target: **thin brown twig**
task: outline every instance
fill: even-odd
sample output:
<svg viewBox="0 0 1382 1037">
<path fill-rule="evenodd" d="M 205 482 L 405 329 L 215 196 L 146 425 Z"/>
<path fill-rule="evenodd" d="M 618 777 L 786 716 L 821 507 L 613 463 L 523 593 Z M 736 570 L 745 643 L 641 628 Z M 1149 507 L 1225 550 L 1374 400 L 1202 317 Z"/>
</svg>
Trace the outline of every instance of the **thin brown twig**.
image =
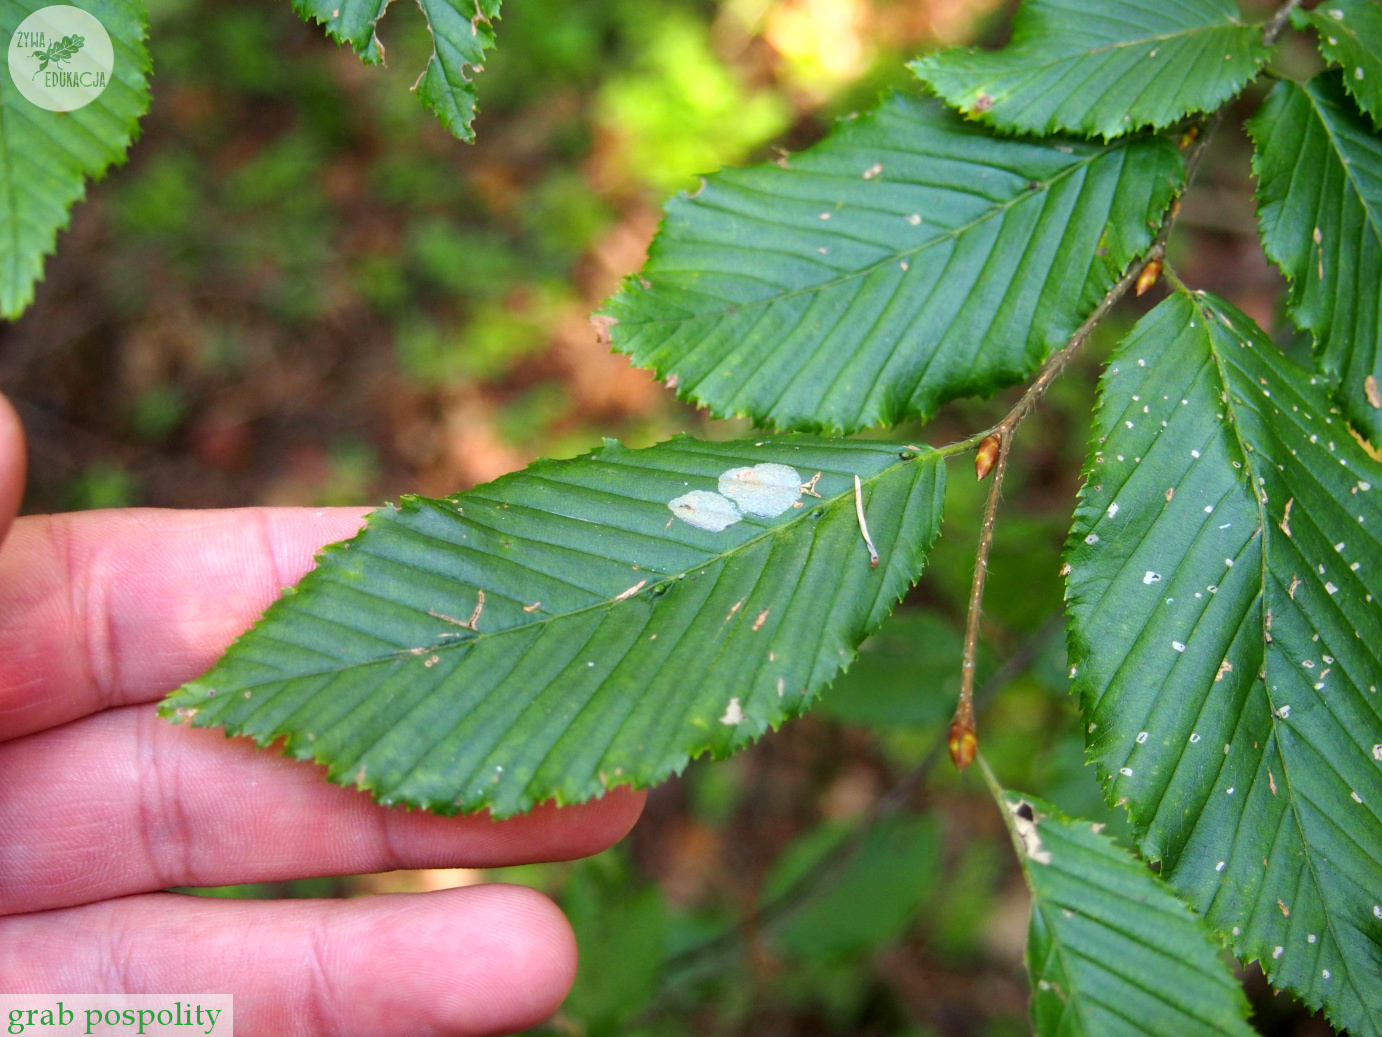
<svg viewBox="0 0 1382 1037">
<path fill-rule="evenodd" d="M 683 951 L 666 962 L 665 967 L 673 975 L 691 975 L 701 963 L 733 948 L 745 939 L 747 933 L 770 926 L 810 898 L 840 874 L 878 823 L 904 809 L 935 766 L 943 757 L 946 741 L 939 737 L 915 765 L 899 778 L 874 804 L 852 833 L 807 870 L 779 895 L 751 913 L 737 925 L 702 943 Z M 983 704 L 1027 671 L 1063 625 L 1064 617 L 1058 613 L 1051 616 L 1033 633 L 1027 637 L 976 693 L 975 702 Z"/>
<path fill-rule="evenodd" d="M 1287 0 L 1274 14 L 1264 27 L 1264 43 L 1269 46 L 1273 45 L 1279 37 L 1285 26 L 1293 10 L 1301 4 L 1301 0 Z"/>
<path fill-rule="evenodd" d="M 975 664 L 984 591 L 998 507 L 1012 439 L 1019 425 L 1035 408 L 1055 380 L 1088 339 L 1093 330 L 1138 281 L 1148 266 L 1163 259 L 1167 241 L 1179 215 L 1179 196 L 1167 210 L 1147 251 L 1132 264 L 1063 346 L 1044 363 L 1037 377 L 1004 418 L 981 438 L 996 437 L 999 443 L 980 533 L 966 621 L 960 694 L 950 730 L 950 753 L 955 764 L 962 769 L 972 761 L 978 748 L 973 700 Z M 1222 118 L 1222 109 L 1192 124 L 1193 138 L 1185 157 L 1186 179 L 1182 197 L 1193 181 L 1212 136 Z M 1290 0 L 1284 9 L 1289 15 L 1289 8 L 1300 0 Z"/>
</svg>

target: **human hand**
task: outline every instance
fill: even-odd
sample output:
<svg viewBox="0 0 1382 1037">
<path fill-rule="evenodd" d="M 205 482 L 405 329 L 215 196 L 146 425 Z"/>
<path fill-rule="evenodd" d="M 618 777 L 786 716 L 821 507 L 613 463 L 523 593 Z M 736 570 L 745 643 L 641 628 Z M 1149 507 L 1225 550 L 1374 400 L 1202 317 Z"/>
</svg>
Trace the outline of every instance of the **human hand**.
<svg viewBox="0 0 1382 1037">
<path fill-rule="evenodd" d="M 531 889 L 501 885 L 350 900 L 257 902 L 198 898 L 155 891 L 178 885 L 216 885 L 409 868 L 499 865 L 591 855 L 621 838 L 638 818 L 643 796 L 623 789 L 579 808 L 541 807 L 524 817 L 496 823 L 483 816 L 447 818 L 378 807 L 363 793 L 324 783 L 321 770 L 204 729 L 174 726 L 156 717 L 154 701 L 202 671 L 278 594 L 311 567 L 313 551 L 358 529 L 365 509 L 120 510 L 14 519 L 23 485 L 23 439 L 15 413 L 0 401 L 0 993 L 232 993 L 241 1035 L 507 1034 L 538 1022 L 557 1009 L 574 976 L 576 952 L 571 929 L 555 905 Z"/>
</svg>

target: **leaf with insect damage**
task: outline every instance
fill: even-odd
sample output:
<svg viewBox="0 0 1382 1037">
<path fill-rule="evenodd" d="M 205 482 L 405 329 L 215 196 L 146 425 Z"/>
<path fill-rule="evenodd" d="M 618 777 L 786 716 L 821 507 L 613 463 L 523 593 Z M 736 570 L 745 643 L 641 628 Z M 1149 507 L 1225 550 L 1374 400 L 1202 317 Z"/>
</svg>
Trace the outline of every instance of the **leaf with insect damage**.
<svg viewBox="0 0 1382 1037">
<path fill-rule="evenodd" d="M 1162 873 L 1247 960 L 1257 959 L 1274 985 L 1292 990 L 1357 1037 L 1382 1033 L 1382 648 L 1382 468 L 1355 442 L 1319 377 L 1289 361 L 1245 315 L 1214 296 L 1178 291 L 1142 319 L 1116 351 L 1102 380 L 1091 455 L 1067 551 L 1070 658 L 1087 728 L 1088 749 L 1110 798 L 1128 806 L 1145 857 L 1162 861 Z"/>
<path fill-rule="evenodd" d="M 1256 1032 L 1244 1022 L 1248 1006 L 1239 984 L 1224 964 L 1218 945 L 1201 919 L 1163 883 L 1101 831 L 1104 826 L 1066 817 L 1040 800 L 1006 790 L 999 799 L 1033 899 L 1026 956 L 1032 988 L 1031 1014 L 1036 1037 L 1188 1037 L 1218 1035 L 1249 1037 Z"/>
<path fill-rule="evenodd" d="M 1346 415 L 1373 443 L 1382 443 L 1382 233 L 1382 139 L 1342 89 L 1340 72 L 1329 72 L 1302 84 L 1280 81 L 1248 126 L 1255 144 L 1254 170 L 1258 178 L 1257 204 L 1263 248 L 1292 283 L 1287 307 L 1295 324 L 1314 333 L 1316 365 L 1343 404 Z"/>
<path fill-rule="evenodd" d="M 454 135 L 468 142 L 475 139 L 471 124 L 478 108 L 473 74 L 483 71 L 484 53 L 495 44 L 493 23 L 499 16 L 501 0 L 417 0 L 427 22 L 434 49 L 415 86 L 420 99 Z M 384 50 L 375 32 L 390 0 L 292 0 L 294 10 L 304 19 L 323 24 L 330 38 L 349 44 L 367 65 L 384 61 Z"/>
<path fill-rule="evenodd" d="M 932 102 L 893 95 L 871 114 L 842 122 L 825 141 L 787 161 L 715 173 L 696 194 L 673 198 L 644 268 L 608 303 L 600 318 L 617 349 L 677 384 L 679 393 L 722 416 L 747 415 L 764 424 L 807 430 L 852 430 L 929 415 L 955 396 L 990 393 L 1027 376 L 1075 330 L 1132 260 L 1150 245 L 1154 228 L 1183 183 L 1184 167 L 1173 145 L 1159 138 L 1131 139 L 1107 146 L 1072 140 L 1021 141 L 998 138 Z"/>
<path fill-rule="evenodd" d="M 164 714 L 268 743 L 284 736 L 289 754 L 327 764 L 330 779 L 368 788 L 379 801 L 450 813 L 488 808 L 495 816 L 518 814 L 545 800 L 583 802 L 616 785 L 651 786 L 705 751 L 726 756 L 809 706 L 916 579 L 939 524 L 944 487 L 943 456 L 913 447 L 798 437 L 712 444 L 684 437 L 641 451 L 610 443 L 594 454 L 570 461 L 548 461 L 443 501 L 411 497 L 373 513 L 357 537 L 327 549 L 313 570 L 232 647 L 210 672 L 171 695 Z M 871 566 L 856 510 L 860 500 L 881 560 Z M 797 481 L 792 493 L 783 493 L 788 471 Z"/>
<path fill-rule="evenodd" d="M 1213 111 L 1244 88 L 1270 54 L 1259 27 L 1242 23 L 1233 0 L 1027 0 L 1018 8 L 1010 44 L 996 52 L 960 47 L 922 57 L 910 67 L 943 98 L 970 116 L 1004 131 L 1037 134 L 1067 132 L 1111 138 L 1147 127 L 1163 128 L 1194 112 Z"/>
<path fill-rule="evenodd" d="M 1341 66 L 1342 85 L 1362 110 L 1370 115 L 1378 128 L 1382 130 L 1382 6 L 1374 0 L 1331 0 L 1309 11 L 1298 8 L 1292 12 L 1292 19 L 1298 28 L 1311 27 L 1316 31 L 1321 52 L 1326 59 Z"/>
</svg>

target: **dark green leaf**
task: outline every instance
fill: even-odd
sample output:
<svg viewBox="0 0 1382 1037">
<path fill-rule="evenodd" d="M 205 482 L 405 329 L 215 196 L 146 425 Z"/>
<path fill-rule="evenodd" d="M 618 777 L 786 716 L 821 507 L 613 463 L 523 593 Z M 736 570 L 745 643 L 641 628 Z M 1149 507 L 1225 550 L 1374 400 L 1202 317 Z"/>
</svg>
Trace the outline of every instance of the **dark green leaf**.
<svg viewBox="0 0 1382 1037">
<path fill-rule="evenodd" d="M 1288 306 L 1294 323 L 1314 333 L 1316 365 L 1344 404 L 1346 416 L 1373 442 L 1382 443 L 1382 225 L 1382 140 L 1341 89 L 1339 72 L 1322 74 L 1303 86 L 1289 81 L 1280 82 L 1248 126 L 1255 143 L 1254 169 L 1259 181 L 1257 199 L 1263 248 L 1292 282 Z"/>
<path fill-rule="evenodd" d="M 164 712 L 268 742 L 284 735 L 291 754 L 328 764 L 331 779 L 369 788 L 379 800 L 448 812 L 488 808 L 498 816 L 518 813 L 543 800 L 582 802 L 617 784 L 655 784 L 700 753 L 729 754 L 807 706 L 915 580 L 938 527 L 945 483 L 941 454 L 893 445 L 800 437 L 713 444 L 682 438 L 639 452 L 611 443 L 594 455 L 566 462 L 547 461 L 451 499 L 412 498 L 374 513 L 359 536 L 324 551 L 317 568 L 232 647 L 212 671 L 170 696 Z M 872 568 L 856 514 L 856 475 L 880 561 Z"/>
<path fill-rule="evenodd" d="M 1362 110 L 1370 114 L 1378 126 L 1382 128 L 1382 6 L 1374 0 L 1332 0 L 1307 12 L 1298 8 L 1293 13 L 1292 17 L 1298 27 L 1312 26 L 1318 35 L 1320 50 L 1328 60 L 1342 66 L 1343 84 Z"/>
<path fill-rule="evenodd" d="M 1102 383 L 1093 450 L 1067 551 L 1071 659 L 1088 731 L 1088 745 L 1110 797 L 1126 802 L 1146 856 L 1163 861 L 1162 873 L 1225 935 L 1243 959 L 1259 959 L 1272 983 L 1295 991 L 1357 1037 L 1382 1033 L 1382 612 L 1374 598 L 1382 592 L 1382 468 L 1357 445 L 1318 379 L 1288 360 L 1246 316 L 1212 295 L 1175 293 L 1141 321 L 1115 353 Z"/>
<path fill-rule="evenodd" d="M 694 195 L 673 198 L 646 266 L 604 310 L 616 348 L 677 382 L 679 393 L 721 415 L 743 414 L 780 427 L 852 430 L 932 414 L 945 400 L 1018 382 L 1065 341 L 1132 259 L 1150 244 L 1152 229 L 1183 182 L 1183 167 L 1175 148 L 1157 137 L 1106 146 L 1059 140 L 1039 142 L 998 139 L 933 103 L 894 95 L 872 114 L 843 122 L 826 141 L 786 162 L 720 172 Z"/>
<path fill-rule="evenodd" d="M 1018 9 L 1011 42 L 1001 51 L 987 52 L 974 48 L 945 50 L 913 62 L 912 69 L 950 104 L 1001 130 L 1045 135 L 1061 131 L 1112 138 L 1146 126 L 1164 127 L 1193 112 L 1212 111 L 1241 90 L 1269 55 L 1259 27 L 1241 23 L 1233 0 L 1027 0 Z"/>
<path fill-rule="evenodd" d="M 427 20 L 434 50 L 415 87 L 421 100 L 455 136 L 467 141 L 475 139 L 471 124 L 476 113 L 477 98 L 472 78 L 466 73 L 483 71 L 484 52 L 494 46 L 493 21 L 498 18 L 501 0 L 417 0 Z M 294 9 L 302 18 L 323 24 L 331 38 L 350 44 L 367 64 L 382 62 L 384 53 L 375 29 L 391 0 L 292 0 Z"/>
<path fill-rule="evenodd" d="M 812 894 L 783 916 L 771 931 L 774 944 L 796 958 L 831 960 L 852 956 L 897 940 L 933 889 L 939 863 L 939 841 L 934 820 L 920 815 L 881 819 L 837 865 L 812 883 Z M 764 886 L 765 899 L 770 902 L 793 886 L 795 880 L 851 836 L 851 826 L 830 822 L 799 837 L 779 856 Z"/>
<path fill-rule="evenodd" d="M 86 180 L 98 178 L 113 164 L 121 163 L 150 101 L 147 80 L 150 64 L 145 44 L 146 17 L 143 5 L 135 0 L 93 0 L 81 7 L 100 21 L 109 34 L 114 51 L 114 65 L 109 84 L 92 103 L 64 114 L 40 108 L 21 95 L 8 73 L 0 75 L 0 117 L 4 128 L 0 138 L 0 317 L 15 319 L 32 303 L 35 283 L 42 277 L 44 258 L 54 250 L 58 231 L 67 225 L 72 205 L 84 196 Z M 14 30 L 27 16 L 48 5 L 37 0 L 0 0 L 0 21 Z M 39 72 L 51 62 L 69 61 L 78 48 L 75 36 L 53 42 L 46 56 L 30 67 Z"/>
<path fill-rule="evenodd" d="M 603 857 L 577 864 L 560 902 L 575 931 L 580 951 L 575 981 L 563 1010 L 581 1022 L 585 1035 L 626 1035 L 625 1020 L 641 1011 L 652 997 L 668 943 L 668 914 L 661 890 L 657 885 L 637 886 L 623 870 L 610 868 Z"/>
<path fill-rule="evenodd" d="M 949 719 L 960 682 L 962 639 L 951 623 L 935 612 L 910 609 L 896 611 L 876 634 L 862 644 L 858 659 L 833 685 L 823 697 L 819 709 L 826 714 L 848 723 L 881 727 L 921 725 Z"/>
<path fill-rule="evenodd" d="M 1104 826 L 1068 818 L 1040 800 L 1005 791 L 1000 799 L 1033 899 L 1026 958 L 1033 990 L 1031 1012 L 1037 1037 L 1185 1037 L 1226 1034 L 1249 1037 L 1255 1032 L 1244 1022 L 1248 1004 L 1203 921 L 1140 863 L 1100 832 Z"/>
</svg>

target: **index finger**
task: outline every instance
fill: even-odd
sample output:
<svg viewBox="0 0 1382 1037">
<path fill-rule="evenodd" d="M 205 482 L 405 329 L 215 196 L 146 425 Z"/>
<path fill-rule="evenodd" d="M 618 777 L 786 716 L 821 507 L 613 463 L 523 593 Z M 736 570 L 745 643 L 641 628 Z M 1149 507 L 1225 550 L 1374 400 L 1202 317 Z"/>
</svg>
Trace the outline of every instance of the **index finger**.
<svg viewBox="0 0 1382 1037">
<path fill-rule="evenodd" d="M 233 639 L 249 627 L 268 605 L 312 567 L 314 553 L 326 544 L 349 537 L 361 527 L 368 508 L 251 508 L 226 510 L 186 511 L 131 509 L 21 518 L 0 547 L 0 741 L 45 729 L 106 708 L 155 700 L 206 670 Z"/>
</svg>

